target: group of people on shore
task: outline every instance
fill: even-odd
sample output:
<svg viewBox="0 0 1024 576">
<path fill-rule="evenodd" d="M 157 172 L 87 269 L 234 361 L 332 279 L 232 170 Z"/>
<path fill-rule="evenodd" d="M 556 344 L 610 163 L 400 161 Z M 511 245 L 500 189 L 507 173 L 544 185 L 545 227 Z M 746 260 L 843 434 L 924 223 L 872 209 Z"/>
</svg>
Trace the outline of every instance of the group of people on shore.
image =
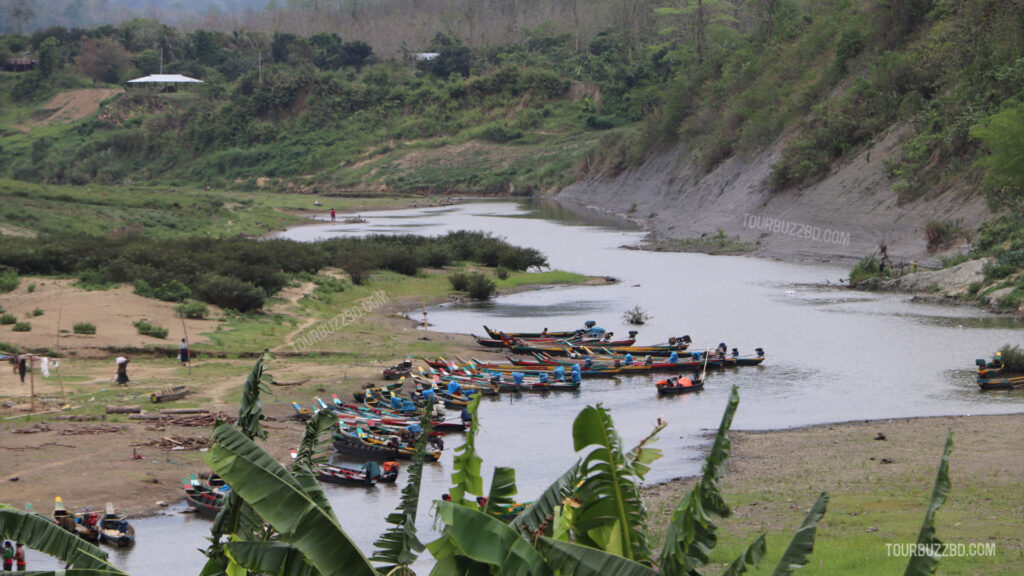
<svg viewBox="0 0 1024 576">
<path fill-rule="evenodd" d="M 23 544 L 19 542 L 15 543 L 9 540 L 4 540 L 2 547 L 3 571 L 13 572 L 16 565 L 17 571 L 26 571 L 25 549 Z"/>
</svg>

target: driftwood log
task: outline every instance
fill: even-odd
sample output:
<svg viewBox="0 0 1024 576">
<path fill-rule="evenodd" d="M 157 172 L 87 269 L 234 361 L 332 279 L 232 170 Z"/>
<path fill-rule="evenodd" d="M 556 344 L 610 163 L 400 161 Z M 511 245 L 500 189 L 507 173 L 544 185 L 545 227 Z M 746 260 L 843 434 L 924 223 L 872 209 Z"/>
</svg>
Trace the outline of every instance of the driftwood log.
<svg viewBox="0 0 1024 576">
<path fill-rule="evenodd" d="M 106 414 L 137 414 L 141 412 L 141 406 L 124 406 L 108 405 L 106 408 Z"/>
<path fill-rule="evenodd" d="M 191 408 L 183 408 L 181 409 L 166 409 L 160 410 L 160 415 L 194 414 L 205 414 L 209 413 L 209 409 Z"/>
</svg>

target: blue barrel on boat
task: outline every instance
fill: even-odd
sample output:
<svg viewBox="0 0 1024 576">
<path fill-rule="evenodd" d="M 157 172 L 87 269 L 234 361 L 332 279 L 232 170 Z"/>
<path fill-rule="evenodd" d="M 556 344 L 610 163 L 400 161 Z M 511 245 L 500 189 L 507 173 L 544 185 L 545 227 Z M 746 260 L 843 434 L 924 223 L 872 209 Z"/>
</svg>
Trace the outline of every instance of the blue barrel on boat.
<svg viewBox="0 0 1024 576">
<path fill-rule="evenodd" d="M 425 389 L 420 392 L 425 400 L 434 401 L 435 397 L 434 389 Z"/>
<path fill-rule="evenodd" d="M 678 363 L 678 356 L 677 352 L 673 351 L 670 355 L 669 358 L 669 362 L 674 363 Z"/>
<path fill-rule="evenodd" d="M 390 405 L 391 409 L 398 410 L 402 408 L 402 400 L 396 396 L 392 396 L 390 400 Z"/>
<path fill-rule="evenodd" d="M 513 383 L 516 385 L 521 385 L 524 379 L 525 375 L 524 373 L 520 372 L 515 372 L 512 374 L 513 378 Z"/>
<path fill-rule="evenodd" d="M 449 382 L 448 389 L 448 394 L 453 394 L 451 395 L 458 394 L 461 390 L 461 386 L 455 381 L 453 380 Z"/>
<path fill-rule="evenodd" d="M 540 383 L 548 383 L 549 379 L 549 375 L 546 373 L 540 373 L 539 375 L 539 379 Z"/>
<path fill-rule="evenodd" d="M 560 381 L 564 381 L 565 374 L 564 373 L 564 366 L 558 366 L 551 371 L 551 376 L 556 380 Z"/>
<path fill-rule="evenodd" d="M 403 400 L 401 409 L 407 412 L 411 412 L 416 411 L 416 407 L 415 403 L 410 400 Z M 431 396 L 434 394 L 431 390 Z"/>
<path fill-rule="evenodd" d="M 578 370 L 574 370 L 571 374 L 571 379 L 573 383 L 577 383 L 577 384 L 581 382 L 581 372 Z"/>
</svg>

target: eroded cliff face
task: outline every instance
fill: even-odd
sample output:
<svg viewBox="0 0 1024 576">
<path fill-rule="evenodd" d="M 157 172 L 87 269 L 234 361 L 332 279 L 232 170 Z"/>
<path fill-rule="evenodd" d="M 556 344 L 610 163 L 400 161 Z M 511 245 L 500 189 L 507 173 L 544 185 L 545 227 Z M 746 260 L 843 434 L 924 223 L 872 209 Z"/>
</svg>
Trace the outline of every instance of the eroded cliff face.
<svg viewBox="0 0 1024 576">
<path fill-rule="evenodd" d="M 716 234 L 718 229 L 745 242 L 759 242 L 758 255 L 789 259 L 856 260 L 874 252 L 883 241 L 891 258 L 929 262 L 936 256 L 927 252 L 923 229 L 927 221 L 962 218 L 964 229 L 972 229 L 992 215 L 973 183 L 958 189 L 899 205 L 893 186 L 898 182 L 887 175 L 884 163 L 895 159 L 901 142 L 909 133 L 908 128 L 895 127 L 866 150 L 837 165 L 827 177 L 803 188 L 772 193 L 769 183 L 772 164 L 778 160 L 783 141 L 755 156 L 731 158 L 709 173 L 704 173 L 684 145 L 652 158 L 642 166 L 614 178 L 594 178 L 566 188 L 558 193 L 558 199 L 577 202 L 642 221 L 657 236 L 671 238 L 692 238 Z"/>
</svg>

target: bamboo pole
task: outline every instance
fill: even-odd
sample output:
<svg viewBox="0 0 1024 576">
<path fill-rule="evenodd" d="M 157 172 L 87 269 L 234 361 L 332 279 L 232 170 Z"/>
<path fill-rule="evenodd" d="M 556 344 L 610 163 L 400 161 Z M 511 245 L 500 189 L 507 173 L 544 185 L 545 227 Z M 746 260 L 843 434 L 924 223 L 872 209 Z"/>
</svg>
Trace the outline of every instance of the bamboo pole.
<svg viewBox="0 0 1024 576">
<path fill-rule="evenodd" d="M 60 370 L 60 361 L 54 358 L 55 364 L 54 369 L 55 369 L 58 379 L 61 391 L 63 404 L 67 406 L 67 400 Z M 56 345 L 58 356 L 61 356 L 60 341 L 60 329 L 62 314 L 62 304 L 59 310 L 55 345 Z"/>
<path fill-rule="evenodd" d="M 32 413 L 36 412 L 36 408 L 34 390 L 34 355 L 29 355 L 29 366 L 28 368 L 30 379 L 31 406 L 30 410 Z"/>
</svg>

